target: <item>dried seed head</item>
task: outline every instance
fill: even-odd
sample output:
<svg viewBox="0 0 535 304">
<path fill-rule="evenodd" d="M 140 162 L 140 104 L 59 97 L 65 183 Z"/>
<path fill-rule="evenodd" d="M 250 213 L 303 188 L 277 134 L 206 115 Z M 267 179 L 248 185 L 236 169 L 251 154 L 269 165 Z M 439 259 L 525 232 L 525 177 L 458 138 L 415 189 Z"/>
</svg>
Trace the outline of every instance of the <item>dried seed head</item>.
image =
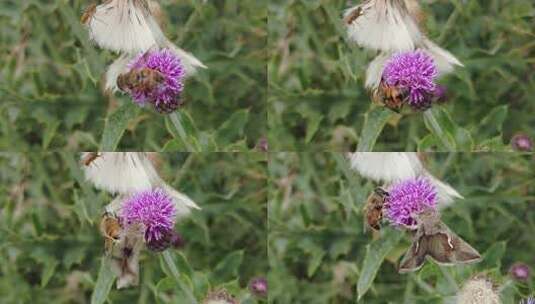
<svg viewBox="0 0 535 304">
<path fill-rule="evenodd" d="M 223 289 L 212 292 L 210 292 L 207 296 L 203 302 L 203 304 L 239 304 L 238 300 L 237 300 L 230 294 L 226 291 L 226 290 Z"/>
<path fill-rule="evenodd" d="M 457 304 L 499 304 L 500 300 L 499 296 L 494 289 L 491 281 L 484 277 L 474 277 L 466 283 L 462 288 L 458 295 Z"/>
</svg>

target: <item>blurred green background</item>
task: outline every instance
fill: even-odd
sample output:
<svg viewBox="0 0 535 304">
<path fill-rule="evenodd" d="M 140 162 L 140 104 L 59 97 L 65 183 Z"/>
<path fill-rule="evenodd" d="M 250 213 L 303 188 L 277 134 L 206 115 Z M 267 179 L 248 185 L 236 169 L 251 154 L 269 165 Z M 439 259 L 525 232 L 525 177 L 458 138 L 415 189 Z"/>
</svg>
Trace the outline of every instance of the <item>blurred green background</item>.
<svg viewBox="0 0 535 304">
<path fill-rule="evenodd" d="M 106 96 L 101 93 L 101 77 L 107 66 L 118 56 L 95 46 L 88 38 L 88 33 L 79 20 L 84 8 L 91 4 L 91 0 L 5 0 L 0 2 L 0 149 L 15 151 L 68 149 L 74 151 L 97 150 L 190 151 L 181 140 L 169 118 L 146 109 L 139 109 L 125 95 Z M 218 1 L 184 0 L 161 0 L 160 3 L 165 14 L 164 31 L 171 40 L 203 61 L 209 67 L 187 82 L 183 97 L 187 105 L 180 111 L 189 140 L 197 143 L 198 151 L 247 150 L 253 148 L 259 139 L 266 135 L 266 39 L 267 0 L 251 1 L 232 0 Z"/>
<path fill-rule="evenodd" d="M 468 278 L 477 273 L 486 273 L 501 289 L 503 304 L 517 304 L 519 300 L 535 293 L 535 275 L 526 283 L 513 282 L 508 274 L 509 267 L 516 262 L 525 262 L 535 271 L 535 185 L 534 156 L 509 153 L 427 153 L 427 166 L 434 175 L 449 183 L 465 197 L 442 211 L 442 219 L 452 230 L 476 248 L 483 256 L 482 262 L 468 266 L 440 267 L 428 261 L 419 272 L 401 275 L 396 272 L 397 263 L 410 244 L 411 237 L 391 228 L 383 228 L 381 236 L 363 232 L 363 203 L 374 188 L 374 184 L 362 178 L 350 168 L 346 157 L 340 153 L 279 153 L 271 155 L 269 167 L 269 198 L 268 209 L 269 227 L 268 244 L 270 299 L 271 303 L 357 303 L 357 294 L 363 295 L 359 303 L 373 304 L 400 303 L 412 304 L 455 303 L 453 296 Z M 386 257 L 384 262 L 380 257 L 383 253 Z"/>
<path fill-rule="evenodd" d="M 85 181 L 78 163 L 79 155 L 71 153 L 2 153 L 0 159 L 0 303 L 89 303 L 104 250 L 98 227 L 103 206 L 111 201 L 111 195 L 94 189 L 90 183 Z M 199 154 L 163 153 L 161 157 L 161 175 L 164 180 L 193 199 L 203 210 L 192 212 L 191 216 L 179 222 L 176 228 L 185 237 L 186 247 L 181 251 L 171 250 L 183 280 L 192 282 L 194 295 L 201 301 L 210 289 L 225 288 L 238 297 L 246 296 L 250 278 L 267 275 L 267 189 L 266 155 L 258 153 L 203 153 Z M 139 287 L 123 290 L 112 289 L 107 303 L 184 303 L 175 283 L 164 271 L 165 267 L 160 255 L 144 250 L 141 256 Z M 247 303 L 258 303 L 251 299 Z"/>
<path fill-rule="evenodd" d="M 371 110 L 371 100 L 363 86 L 366 67 L 376 54 L 347 43 L 345 29 L 341 20 L 342 12 L 360 1 L 334 0 L 271 0 L 268 11 L 268 47 L 270 54 L 268 65 L 269 88 L 268 117 L 271 145 L 276 151 L 353 151 L 359 142 L 366 116 Z M 458 57 L 466 65 L 438 81 L 448 87 L 450 98 L 448 104 L 435 108 L 435 115 L 446 139 L 453 142 L 454 151 L 481 150 L 506 150 L 512 136 L 519 131 L 534 137 L 535 85 L 535 3 L 531 0 L 421 0 L 421 5 L 427 16 L 425 23 L 429 37 Z M 439 142 L 420 112 L 401 117 L 393 115 L 379 137 L 375 150 L 382 151 L 446 150 Z"/>
</svg>

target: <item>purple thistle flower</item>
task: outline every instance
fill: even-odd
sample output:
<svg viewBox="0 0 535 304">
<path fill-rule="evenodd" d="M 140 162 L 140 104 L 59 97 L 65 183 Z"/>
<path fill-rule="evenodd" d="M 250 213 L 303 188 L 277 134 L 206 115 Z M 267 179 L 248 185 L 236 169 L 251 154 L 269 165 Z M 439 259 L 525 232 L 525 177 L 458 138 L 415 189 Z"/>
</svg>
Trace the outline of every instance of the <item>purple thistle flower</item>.
<svg viewBox="0 0 535 304">
<path fill-rule="evenodd" d="M 175 223 L 176 209 L 172 199 L 166 192 L 161 189 L 155 189 L 153 190 L 148 190 L 137 193 L 125 201 L 122 210 L 122 215 L 126 225 L 130 225 L 139 222 L 143 224 L 145 228 L 145 241 L 150 244 L 151 242 L 161 240 L 174 227 Z"/>
<path fill-rule="evenodd" d="M 511 141 L 511 144 L 514 150 L 521 151 L 532 151 L 533 149 L 533 142 L 531 138 L 524 134 L 520 133 L 515 135 L 514 135 Z"/>
<path fill-rule="evenodd" d="M 529 266 L 523 263 L 514 263 L 509 270 L 510 275 L 516 280 L 521 281 L 526 281 L 530 278 L 531 270 Z"/>
<path fill-rule="evenodd" d="M 269 148 L 269 144 L 267 138 L 263 137 L 261 137 L 258 141 L 255 147 L 255 149 L 260 151 L 263 152 L 268 152 Z"/>
<path fill-rule="evenodd" d="M 420 177 L 407 180 L 398 183 L 391 186 L 388 192 L 389 194 L 385 205 L 386 209 L 385 216 L 395 225 L 413 227 L 416 225 L 416 221 L 412 216 L 428 208 L 435 208 L 437 201 L 437 192 L 434 186 L 426 178 Z"/>
<path fill-rule="evenodd" d="M 249 285 L 249 290 L 250 288 L 251 293 L 258 297 L 263 298 L 267 297 L 268 291 L 268 283 L 266 279 L 262 277 L 259 277 L 252 280 L 251 281 Z"/>
<path fill-rule="evenodd" d="M 140 71 L 144 69 L 157 72 L 156 74 L 163 78 L 155 87 L 139 85 L 128 92 L 136 103 L 142 106 L 150 102 L 159 113 L 169 113 L 179 108 L 182 103 L 180 97 L 181 92 L 183 91 L 184 85 L 185 70 L 179 58 L 174 53 L 167 49 L 151 51 L 138 55 L 129 65 L 129 70 L 135 70 Z"/>
<path fill-rule="evenodd" d="M 388 86 L 393 86 L 403 90 L 407 90 L 409 95 L 408 102 L 413 109 L 422 110 L 429 108 L 435 91 L 436 85 L 434 81 L 438 74 L 438 70 L 432 58 L 424 52 L 420 51 L 399 53 L 392 56 L 385 65 L 382 78 Z"/>
<path fill-rule="evenodd" d="M 529 298 L 522 300 L 521 301 L 519 304 L 535 304 L 535 298 L 530 296 Z"/>
<path fill-rule="evenodd" d="M 448 92 L 446 87 L 442 85 L 436 85 L 435 89 L 433 93 L 434 97 L 434 101 L 435 101 L 438 103 L 445 103 L 448 99 Z"/>
</svg>

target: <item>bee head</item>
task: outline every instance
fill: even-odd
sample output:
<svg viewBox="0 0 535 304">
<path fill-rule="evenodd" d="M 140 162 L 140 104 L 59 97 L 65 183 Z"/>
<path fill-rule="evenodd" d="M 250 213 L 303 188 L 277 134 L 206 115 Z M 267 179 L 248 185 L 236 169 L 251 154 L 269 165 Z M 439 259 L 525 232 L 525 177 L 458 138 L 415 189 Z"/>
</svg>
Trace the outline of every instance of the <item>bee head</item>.
<svg viewBox="0 0 535 304">
<path fill-rule="evenodd" d="M 375 188 L 374 192 L 378 195 L 382 197 L 388 197 L 389 195 L 389 193 L 382 188 L 380 187 L 376 187 L 378 188 Z"/>
</svg>

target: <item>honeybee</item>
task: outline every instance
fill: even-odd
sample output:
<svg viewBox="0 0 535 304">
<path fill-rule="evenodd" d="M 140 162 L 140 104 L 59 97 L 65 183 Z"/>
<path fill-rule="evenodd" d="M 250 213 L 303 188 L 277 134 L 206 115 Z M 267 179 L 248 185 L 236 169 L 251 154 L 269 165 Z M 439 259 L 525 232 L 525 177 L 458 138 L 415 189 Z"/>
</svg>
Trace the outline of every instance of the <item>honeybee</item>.
<svg viewBox="0 0 535 304">
<path fill-rule="evenodd" d="M 100 224 L 100 228 L 101 232 L 105 239 L 105 251 L 108 256 L 111 252 L 115 243 L 119 241 L 121 232 L 122 230 L 122 226 L 119 220 L 116 216 L 109 212 L 105 212 L 102 217 Z"/>
<path fill-rule="evenodd" d="M 381 82 L 379 86 L 373 93 L 372 97 L 373 101 L 388 108 L 397 113 L 400 112 L 408 97 L 408 95 L 406 91 L 398 88 L 394 86 L 390 86 L 383 82 Z"/>
<path fill-rule="evenodd" d="M 133 69 L 126 73 L 119 76 L 117 80 L 117 85 L 120 90 L 125 91 L 130 91 L 135 88 L 138 90 L 147 91 L 145 92 L 151 91 L 157 86 L 165 80 L 164 76 L 158 71 L 148 68 L 143 68 L 141 69 Z"/>
<path fill-rule="evenodd" d="M 345 18 L 344 16 L 344 21 L 346 25 L 350 25 L 363 14 L 363 10 L 360 6 L 346 14 Z"/>
<path fill-rule="evenodd" d="M 383 208 L 389 195 L 390 194 L 383 189 L 379 187 L 377 187 L 368 198 L 364 207 L 364 213 L 367 225 L 375 230 L 380 230 L 380 222 L 383 216 Z"/>
<path fill-rule="evenodd" d="M 90 20 L 94 15 L 96 12 L 97 3 L 93 3 L 90 5 L 84 10 L 80 19 L 80 22 L 85 25 L 87 25 Z"/>
<path fill-rule="evenodd" d="M 96 159 L 101 156 L 98 152 L 89 152 L 81 161 L 84 166 L 88 166 Z"/>
</svg>

